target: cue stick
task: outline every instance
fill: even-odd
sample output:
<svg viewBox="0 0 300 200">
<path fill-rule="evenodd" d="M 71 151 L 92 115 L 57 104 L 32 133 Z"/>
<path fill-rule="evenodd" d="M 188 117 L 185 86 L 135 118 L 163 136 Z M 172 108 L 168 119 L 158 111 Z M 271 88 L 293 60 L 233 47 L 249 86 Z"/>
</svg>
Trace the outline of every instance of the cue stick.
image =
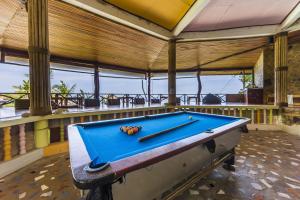
<svg viewBox="0 0 300 200">
<path fill-rule="evenodd" d="M 194 121 L 190 121 L 186 123 L 179 125 L 175 127 L 170 128 L 156 133 L 142 137 L 138 139 L 140 141 L 138 142 L 142 142 L 144 141 L 160 135 L 166 133 L 170 132 L 177 129 L 191 124 L 200 120 L 192 120 Z"/>
</svg>

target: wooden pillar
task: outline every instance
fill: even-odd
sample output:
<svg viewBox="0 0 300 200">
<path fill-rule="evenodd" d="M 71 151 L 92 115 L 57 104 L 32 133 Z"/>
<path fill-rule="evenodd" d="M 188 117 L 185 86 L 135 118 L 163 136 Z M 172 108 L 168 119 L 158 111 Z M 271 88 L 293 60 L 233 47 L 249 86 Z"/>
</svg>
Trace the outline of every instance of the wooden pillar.
<svg viewBox="0 0 300 200">
<path fill-rule="evenodd" d="M 255 76 L 254 67 L 252 70 L 252 87 L 256 86 L 255 85 Z"/>
<path fill-rule="evenodd" d="M 243 90 L 244 92 L 246 87 L 245 78 L 245 70 L 243 70 L 242 74 L 243 72 Z"/>
<path fill-rule="evenodd" d="M 200 69 L 197 73 L 197 78 L 198 86 L 197 95 L 196 104 L 198 104 L 199 106 L 200 102 L 202 88 L 201 77 L 201 73 Z"/>
<path fill-rule="evenodd" d="M 172 106 L 175 106 L 176 104 L 176 41 L 175 39 L 171 39 L 168 43 L 168 104 Z"/>
<path fill-rule="evenodd" d="M 94 71 L 94 98 L 97 100 L 99 100 L 100 92 L 100 88 L 99 75 L 98 66 L 95 66 Z"/>
<path fill-rule="evenodd" d="M 287 64 L 288 41 L 288 34 L 287 32 L 278 33 L 275 37 L 274 58 L 275 70 L 275 105 L 282 106 L 286 106 L 288 105 L 287 100 L 287 73 L 288 69 Z"/>
<path fill-rule="evenodd" d="M 1 63 L 5 63 L 5 53 L 3 49 L 1 49 L 0 54 L 1 52 L 0 61 Z"/>
<path fill-rule="evenodd" d="M 147 76 L 148 80 L 148 106 L 152 105 L 151 104 L 151 73 L 146 74 L 149 76 Z"/>
<path fill-rule="evenodd" d="M 51 113 L 50 92 L 50 79 L 49 44 L 48 21 L 48 0 L 28 0 L 28 26 L 29 42 L 28 51 L 29 55 L 30 75 L 30 110 L 32 115 L 46 115 Z"/>
</svg>

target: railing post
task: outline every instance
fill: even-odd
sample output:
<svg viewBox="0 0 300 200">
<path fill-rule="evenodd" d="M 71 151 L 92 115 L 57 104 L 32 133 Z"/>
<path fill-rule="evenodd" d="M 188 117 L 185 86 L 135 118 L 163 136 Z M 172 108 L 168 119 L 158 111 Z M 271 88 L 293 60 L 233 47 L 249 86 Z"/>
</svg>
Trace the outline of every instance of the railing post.
<svg viewBox="0 0 300 200">
<path fill-rule="evenodd" d="M 85 121 L 85 120 L 84 116 L 80 116 L 80 123 L 84 123 Z"/>
<path fill-rule="evenodd" d="M 4 135 L 3 141 L 4 145 L 4 161 L 12 160 L 10 159 L 12 158 L 11 151 L 11 127 L 5 127 L 4 129 L 3 127 Z"/>
<path fill-rule="evenodd" d="M 50 130 L 48 126 L 48 120 L 39 120 L 41 121 L 36 121 L 34 124 L 34 134 L 35 144 L 36 148 L 42 148 L 48 146 L 50 142 Z"/>
<path fill-rule="evenodd" d="M 252 124 L 256 123 L 254 121 L 255 119 L 254 110 L 255 109 L 251 108 L 251 124 Z"/>
<path fill-rule="evenodd" d="M 19 154 L 21 155 L 26 153 L 26 137 L 25 128 L 25 124 L 20 124 L 19 127 L 19 150 L 20 150 Z"/>
<path fill-rule="evenodd" d="M 263 109 L 263 124 L 267 124 L 267 114 L 266 109 Z"/>
<path fill-rule="evenodd" d="M 261 122 L 260 109 L 257 109 L 257 124 L 260 124 Z"/>
<path fill-rule="evenodd" d="M 64 127 L 65 129 L 64 124 L 64 119 L 60 119 L 60 142 L 64 142 L 64 138 L 65 132 Z"/>
<path fill-rule="evenodd" d="M 273 124 L 273 109 L 270 109 L 269 113 L 270 111 L 269 116 L 269 124 Z"/>
</svg>

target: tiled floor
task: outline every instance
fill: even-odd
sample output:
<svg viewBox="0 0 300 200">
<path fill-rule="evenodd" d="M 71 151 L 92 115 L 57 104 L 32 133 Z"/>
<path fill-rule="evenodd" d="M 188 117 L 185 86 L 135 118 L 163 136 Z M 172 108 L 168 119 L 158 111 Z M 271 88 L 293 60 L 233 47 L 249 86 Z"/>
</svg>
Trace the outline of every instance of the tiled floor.
<svg viewBox="0 0 300 200">
<path fill-rule="evenodd" d="M 236 172 L 228 172 L 220 168 L 214 170 L 212 174 L 202 180 L 183 194 L 176 199 L 178 200 L 213 200 L 252 199 L 259 200 L 276 199 L 280 200 L 293 199 L 300 199 L 300 137 L 280 132 L 266 132 L 258 131 L 243 135 L 241 145 L 237 148 L 236 167 Z M 33 200 L 38 199 L 54 199 L 58 200 L 73 199 L 80 199 L 79 191 L 73 187 L 69 165 L 68 154 L 64 154 L 53 157 L 42 159 L 16 173 L 8 176 L 0 180 L 0 200 L 27 199 Z"/>
</svg>

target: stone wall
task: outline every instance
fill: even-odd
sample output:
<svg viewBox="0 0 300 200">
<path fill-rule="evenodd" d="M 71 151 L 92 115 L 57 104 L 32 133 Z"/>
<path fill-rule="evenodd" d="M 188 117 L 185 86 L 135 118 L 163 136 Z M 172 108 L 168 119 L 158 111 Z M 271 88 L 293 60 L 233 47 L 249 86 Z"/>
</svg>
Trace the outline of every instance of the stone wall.
<svg viewBox="0 0 300 200">
<path fill-rule="evenodd" d="M 271 45 L 270 47 L 264 49 L 261 54 L 254 68 L 255 78 L 255 85 L 260 88 L 264 88 L 264 103 L 267 103 L 267 97 L 273 97 L 274 95 L 274 49 Z M 296 95 L 300 95 L 300 43 L 296 43 L 291 45 L 290 46 L 288 52 L 288 94 L 291 95 L 291 94 Z"/>
<path fill-rule="evenodd" d="M 263 74 L 264 62 L 264 55 L 263 51 L 262 51 L 259 58 L 256 63 L 254 67 L 254 83 L 256 87 L 262 88 L 263 86 L 263 76 L 264 72 Z"/>
<path fill-rule="evenodd" d="M 288 53 L 288 94 L 291 95 L 291 94 L 296 95 L 300 95 L 300 43 L 296 43 L 291 46 L 290 47 Z"/>
<path fill-rule="evenodd" d="M 269 47 L 264 49 L 264 102 L 267 103 L 268 103 L 268 97 L 274 97 L 274 89 L 275 85 L 274 78 L 274 51 L 273 47 Z"/>
<path fill-rule="evenodd" d="M 267 104 L 267 98 L 270 97 L 274 96 L 274 52 L 273 47 L 264 48 L 254 68 L 255 80 L 255 85 L 260 88 L 264 88 L 264 103 Z"/>
</svg>

